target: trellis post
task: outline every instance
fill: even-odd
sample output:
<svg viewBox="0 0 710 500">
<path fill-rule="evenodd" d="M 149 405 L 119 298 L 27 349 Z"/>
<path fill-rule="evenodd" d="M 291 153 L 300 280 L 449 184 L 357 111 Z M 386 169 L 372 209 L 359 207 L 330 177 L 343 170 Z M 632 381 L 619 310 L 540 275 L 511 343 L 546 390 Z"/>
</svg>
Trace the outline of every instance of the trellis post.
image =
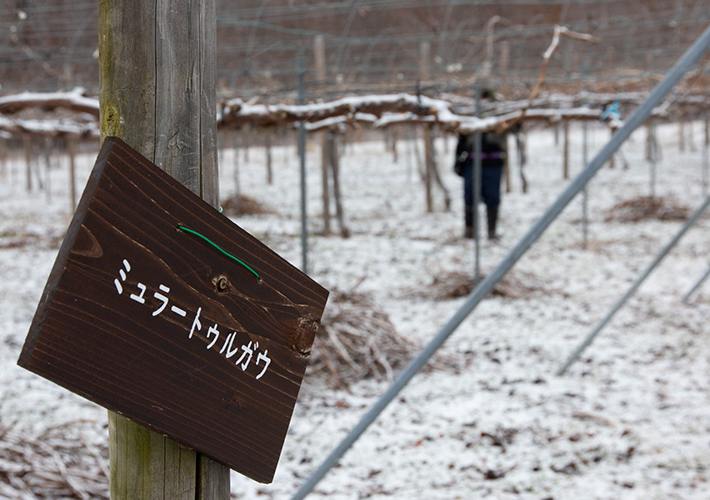
<svg viewBox="0 0 710 500">
<path fill-rule="evenodd" d="M 69 158 L 69 180 L 70 202 L 70 214 L 76 209 L 76 140 L 73 138 L 67 138 L 66 141 L 67 150 Z"/>
<path fill-rule="evenodd" d="M 570 122 L 566 118 L 563 122 L 563 138 L 564 142 L 563 147 L 563 177 L 565 180 L 569 179 L 569 146 L 570 140 L 569 136 Z"/>
<path fill-rule="evenodd" d="M 151 2 L 136 0 L 99 0 L 99 44 L 101 131 L 102 137 L 118 136 L 213 206 L 218 206 L 217 172 L 215 66 L 216 24 L 214 0 L 158 0 Z M 109 413 L 110 482 L 111 498 L 115 500 L 154 499 L 225 500 L 229 498 L 229 469 L 166 438 L 113 413 Z"/>
</svg>

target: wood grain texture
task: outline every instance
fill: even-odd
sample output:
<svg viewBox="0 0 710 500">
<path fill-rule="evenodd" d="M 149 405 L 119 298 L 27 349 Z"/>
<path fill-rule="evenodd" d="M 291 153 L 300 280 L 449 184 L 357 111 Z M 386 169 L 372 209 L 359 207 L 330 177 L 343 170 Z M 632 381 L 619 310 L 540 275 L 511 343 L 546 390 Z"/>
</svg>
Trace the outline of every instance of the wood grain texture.
<svg viewBox="0 0 710 500">
<path fill-rule="evenodd" d="M 156 85 L 156 57 L 155 2 L 128 0 L 99 0 L 98 6 L 99 18 L 99 63 L 100 115 L 102 139 L 107 136 L 119 136 L 150 161 L 155 161 Z"/>
<path fill-rule="evenodd" d="M 270 482 L 275 470 L 328 292 L 141 156 L 119 139 L 107 138 L 55 264 L 19 360 L 20 365 L 242 473 L 260 482 Z M 194 229 L 245 261 L 262 276 L 261 282 L 245 268 L 196 237 L 176 229 L 179 223 Z M 168 307 L 155 316 L 164 301 L 156 295 L 161 284 L 167 288 Z M 250 363 L 238 359 L 250 342 L 255 349 Z M 139 283 L 145 285 L 144 305 L 129 297 L 140 293 Z M 201 327 L 188 337 L 198 310 Z M 271 359 L 266 371 L 266 362 L 256 365 L 257 352 Z M 126 260 L 131 264 L 124 280 L 118 275 Z M 187 312 L 185 318 L 169 310 L 173 305 Z M 119 280 L 123 290 L 120 294 L 113 280 Z M 226 348 L 228 335 L 233 334 L 233 343 Z M 229 359 L 229 348 L 238 352 Z M 208 330 L 214 325 L 220 336 Z"/>
<path fill-rule="evenodd" d="M 100 115 L 102 139 L 108 136 L 119 136 L 151 161 L 161 160 L 163 166 L 214 207 L 219 206 L 216 149 L 215 62 L 216 40 L 215 0 L 183 2 L 175 0 L 99 0 Z M 182 484 L 186 478 L 192 482 L 186 489 L 195 500 L 227 500 L 229 496 L 229 469 L 216 462 L 195 457 L 192 465 L 186 460 L 169 460 L 170 452 L 163 456 L 141 453 L 141 448 L 123 448 L 122 453 L 127 454 L 133 462 L 129 468 L 122 458 L 111 455 L 112 480 L 111 495 L 114 500 L 132 500 L 136 498 L 166 498 L 164 484 Z M 150 496 L 120 495 L 114 485 L 124 484 L 153 484 L 161 491 L 147 492 Z M 138 427 L 127 423 L 115 427 L 117 434 L 110 433 L 110 440 L 136 441 L 122 432 L 143 434 Z M 157 434 L 152 440 L 166 442 L 162 445 L 170 450 L 180 446 Z M 123 418 L 110 413 L 110 421 Z M 219 492 L 219 496 L 204 494 L 208 491 Z M 180 453 L 188 456 L 188 450 L 184 449 Z"/>
</svg>

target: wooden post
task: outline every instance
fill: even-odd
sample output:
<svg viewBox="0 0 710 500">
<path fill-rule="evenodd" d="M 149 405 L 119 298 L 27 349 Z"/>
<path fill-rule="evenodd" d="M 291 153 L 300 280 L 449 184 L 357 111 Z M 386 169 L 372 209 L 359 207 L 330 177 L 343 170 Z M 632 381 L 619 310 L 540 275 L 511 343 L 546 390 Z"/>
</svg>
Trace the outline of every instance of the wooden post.
<svg viewBox="0 0 710 500">
<path fill-rule="evenodd" d="M 341 231 L 341 235 L 343 238 L 347 238 L 351 235 L 345 217 L 342 201 L 339 178 L 339 160 L 335 133 L 333 131 L 329 131 L 326 136 L 327 140 L 326 139 L 330 167 L 331 167 L 333 182 L 333 193 L 335 200 L 336 210 L 336 214 Z"/>
<path fill-rule="evenodd" d="M 330 193 L 329 169 L 330 161 L 330 153 L 328 148 L 329 132 L 321 133 L 321 169 L 322 191 L 323 227 L 323 235 L 328 236 L 331 232 Z"/>
<path fill-rule="evenodd" d="M 273 131 L 270 127 L 265 132 L 265 153 L 266 157 L 267 177 L 267 184 L 272 186 L 273 182 L 272 156 L 272 141 Z"/>
<path fill-rule="evenodd" d="M 235 211 L 237 215 L 241 215 L 241 194 L 239 172 L 239 153 L 238 134 L 236 130 L 233 130 L 232 133 L 233 153 L 234 173 L 233 178 L 234 176 L 235 192 L 234 196 L 235 202 Z"/>
<path fill-rule="evenodd" d="M 615 167 L 615 156 L 616 155 L 612 154 L 609 161 L 609 168 L 614 169 Z M 615 132 L 616 132 L 616 128 L 614 127 L 610 127 L 610 135 L 612 138 Z"/>
<path fill-rule="evenodd" d="M 656 136 L 656 126 L 652 119 L 648 121 L 650 141 L 649 169 L 650 195 L 651 197 L 655 197 L 656 183 L 656 171 L 658 156 L 656 145 L 657 147 Z"/>
<path fill-rule="evenodd" d="M 564 136 L 563 137 L 564 144 L 563 145 L 563 176 L 564 180 L 569 179 L 569 126 L 570 128 L 569 120 L 564 120 L 563 127 Z"/>
<path fill-rule="evenodd" d="M 689 150 L 692 152 L 696 152 L 697 150 L 694 140 L 694 121 L 689 119 L 688 124 L 688 140 Z"/>
<path fill-rule="evenodd" d="M 27 134 L 23 134 L 23 142 L 26 164 L 26 188 L 29 193 L 32 189 L 32 152 L 31 137 Z"/>
<path fill-rule="evenodd" d="M 53 145 L 54 138 L 50 137 L 45 137 L 43 147 L 44 158 L 45 172 L 45 182 L 44 180 L 45 187 L 46 203 L 49 204 L 51 203 L 51 156 Z M 38 164 L 38 174 L 40 170 L 41 170 Z"/>
<path fill-rule="evenodd" d="M 510 134 L 506 132 L 504 141 L 505 149 L 505 156 L 503 166 L 503 170 L 505 182 L 505 189 L 506 193 L 511 193 L 512 188 L 511 187 L 510 171 L 509 156 L 509 138 Z"/>
<path fill-rule="evenodd" d="M 520 174 L 522 188 L 522 192 L 526 195 L 528 188 L 528 184 L 525 175 L 525 166 L 527 162 L 526 143 L 526 139 L 524 134 L 521 130 L 516 133 L 516 144 L 519 162 Z"/>
<path fill-rule="evenodd" d="M 76 171 L 75 167 L 76 145 L 75 139 L 71 138 L 67 138 L 66 142 L 69 159 L 69 181 L 70 203 L 70 213 L 73 213 L 76 207 Z"/>
<path fill-rule="evenodd" d="M 681 152 L 685 152 L 686 148 L 685 141 L 685 122 L 683 118 L 682 117 L 679 121 L 678 133 L 679 137 L 679 151 Z"/>
<path fill-rule="evenodd" d="M 433 212 L 432 188 L 432 161 L 433 155 L 432 126 L 426 126 L 423 128 L 424 150 L 424 178 L 426 201 L 426 209 L 428 213 Z"/>
<path fill-rule="evenodd" d="M 247 163 L 249 162 L 249 150 L 250 148 L 251 128 L 248 124 L 242 128 L 242 132 L 243 142 L 242 147 L 244 154 L 244 162 Z"/>
<path fill-rule="evenodd" d="M 398 151 L 397 147 L 398 137 L 398 130 L 395 126 L 390 128 L 391 132 L 391 149 L 393 156 L 393 162 L 396 163 L 398 162 Z"/>
<path fill-rule="evenodd" d="M 433 177 L 436 183 L 442 191 L 444 196 L 445 208 L 446 212 L 450 211 L 451 205 L 451 197 L 445 185 L 444 184 L 439 172 L 438 167 L 436 156 L 436 151 L 435 144 L 433 136 L 435 132 L 432 128 L 431 135 L 432 133 L 431 156 L 431 165 L 430 170 Z"/>
<path fill-rule="evenodd" d="M 216 132 L 215 58 L 216 38 L 215 4 L 213 0 L 196 1 L 160 0 L 148 3 L 137 0 L 99 0 L 99 76 L 102 137 L 118 136 L 213 206 L 218 207 Z M 112 500 L 156 499 L 225 500 L 229 498 L 229 469 L 114 413 L 109 413 L 110 487 Z"/>
<path fill-rule="evenodd" d="M 7 175 L 7 157 L 8 145 L 5 139 L 0 138 L 0 174 L 4 179 Z"/>
</svg>

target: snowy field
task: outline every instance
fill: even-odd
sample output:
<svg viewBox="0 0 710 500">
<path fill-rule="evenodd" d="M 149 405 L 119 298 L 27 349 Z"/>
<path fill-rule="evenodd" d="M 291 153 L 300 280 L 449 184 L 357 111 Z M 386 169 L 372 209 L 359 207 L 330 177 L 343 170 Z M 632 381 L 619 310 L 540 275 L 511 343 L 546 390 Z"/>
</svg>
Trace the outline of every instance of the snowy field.
<svg viewBox="0 0 710 500">
<path fill-rule="evenodd" d="M 704 217 L 678 245 L 563 378 L 553 374 L 683 224 L 650 220 L 634 223 L 604 222 L 609 209 L 623 201 L 649 194 L 649 168 L 644 158 L 645 132 L 640 131 L 622 148 L 630 168 L 603 169 L 589 187 L 589 239 L 587 249 L 582 247 L 581 198 L 575 200 L 510 273 L 525 290 L 515 298 L 494 296 L 486 299 L 445 344 L 441 354 L 453 362 L 418 375 L 316 488 L 311 498 L 474 499 L 710 499 L 710 282 L 684 305 L 680 299 L 708 268 L 710 216 Z M 454 139 L 437 141 L 439 166 L 453 199 L 452 211 L 444 212 L 441 192 L 436 192 L 435 211 L 428 214 L 412 144 L 400 141 L 397 164 L 381 141 L 346 146 L 341 162 L 343 198 L 352 238 L 322 237 L 319 149 L 313 139 L 308 158 L 310 274 L 325 287 L 369 293 L 379 309 L 387 314 L 401 336 L 423 347 L 441 328 L 465 299 L 438 300 L 431 292 L 433 279 L 457 271 L 474 272 L 473 242 L 463 239 L 462 185 L 452 170 Z M 25 192 L 24 165 L 18 156 L 0 177 L 0 425 L 31 436 L 40 436 L 48 428 L 70 422 L 84 422 L 69 436 L 97 449 L 107 444 L 106 411 L 14 365 L 70 217 L 66 161 L 51 172 L 51 192 Z M 232 491 L 235 498 L 289 498 L 387 388 L 387 381 L 365 381 L 336 392 L 307 376 L 273 484 L 264 486 L 232 473 Z M 253 146 L 247 162 L 239 151 L 240 191 L 270 208 L 275 213 L 236 218 L 235 222 L 300 267 L 299 165 L 294 146 L 274 147 L 274 184 L 266 185 L 265 151 Z M 570 182 L 562 179 L 562 142 L 556 146 L 552 130 L 528 132 L 528 194 L 521 194 L 516 155 L 512 152 L 512 192 L 502 197 L 499 243 L 483 242 L 480 262 L 484 275 L 493 269 Z M 677 126 L 659 126 L 663 158 L 658 166 L 656 194 L 694 210 L 702 203 L 700 124 L 695 124 L 695 147 L 679 153 Z M 224 197 L 234 194 L 234 152 L 228 149 L 221 157 L 221 190 Z M 581 167 L 581 126 L 574 125 L 571 133 L 572 175 Z M 590 132 L 590 159 L 608 137 L 608 129 L 593 127 Z M 93 163 L 92 153 L 80 157 L 81 186 Z M 0 498 L 12 498 L 5 489 Z"/>
</svg>

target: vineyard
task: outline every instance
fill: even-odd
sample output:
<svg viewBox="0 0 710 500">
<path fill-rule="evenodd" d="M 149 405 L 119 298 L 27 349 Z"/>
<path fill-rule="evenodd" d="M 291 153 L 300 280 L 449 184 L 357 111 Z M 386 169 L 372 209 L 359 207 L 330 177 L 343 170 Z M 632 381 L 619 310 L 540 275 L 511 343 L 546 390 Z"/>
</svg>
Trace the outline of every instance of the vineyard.
<svg viewBox="0 0 710 500">
<path fill-rule="evenodd" d="M 150 159 L 170 173 L 172 159 L 159 148 L 189 158 L 194 144 L 217 164 L 197 181 L 217 188 L 210 205 L 330 291 L 273 483 L 263 485 L 226 468 L 231 498 L 428 499 L 706 499 L 710 494 L 708 393 L 710 380 L 708 250 L 710 171 L 710 98 L 707 54 L 700 49 L 693 66 L 675 65 L 710 23 L 707 1 L 568 0 L 487 2 L 483 0 L 215 1 L 214 30 L 214 94 L 201 98 L 200 136 L 188 138 L 192 124 L 161 126 L 191 106 L 161 94 L 161 86 L 120 85 L 111 73 L 136 69 L 119 60 L 107 71 L 106 3 L 12 1 L 0 6 L 0 24 L 7 29 L 0 64 L 0 424 L 0 499 L 107 499 L 116 464 L 108 427 L 115 425 L 105 409 L 16 366 L 42 292 L 106 135 L 118 135 L 130 142 L 132 132 L 155 121 L 155 142 L 146 138 Z M 468 232 L 463 180 L 454 169 L 460 136 L 503 136 L 498 239 L 478 235 L 486 217 L 477 204 L 475 235 Z M 377 408 L 377 414 L 343 451 L 342 447 Z M 679 79 L 658 99 L 658 91 L 674 73 Z M 188 82 L 185 103 L 198 95 Z M 134 121 L 140 107 L 148 119 Z"/>
</svg>

